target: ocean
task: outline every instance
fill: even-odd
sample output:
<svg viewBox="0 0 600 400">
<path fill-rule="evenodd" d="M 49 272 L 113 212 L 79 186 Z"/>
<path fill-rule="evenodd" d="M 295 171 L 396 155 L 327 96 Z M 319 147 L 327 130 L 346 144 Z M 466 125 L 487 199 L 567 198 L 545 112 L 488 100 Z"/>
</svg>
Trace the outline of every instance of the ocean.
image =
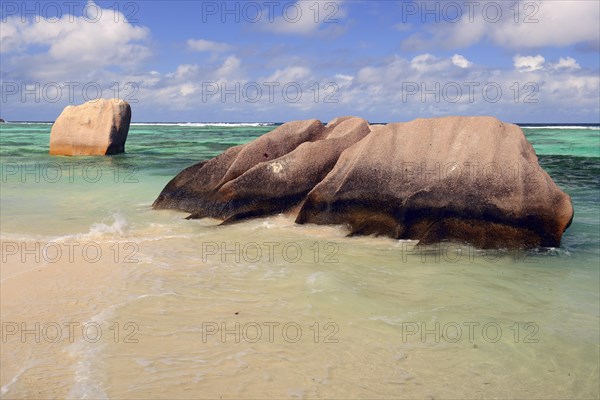
<svg viewBox="0 0 600 400">
<path fill-rule="evenodd" d="M 600 394 L 600 247 L 600 126 L 525 124 L 523 130 L 537 152 L 540 164 L 563 190 L 573 197 L 574 221 L 564 235 L 561 247 L 521 251 L 483 251 L 460 245 L 415 247 L 413 242 L 371 237 L 347 237 L 343 226 L 296 225 L 288 214 L 219 227 L 217 220 L 185 220 L 185 212 L 151 210 L 151 204 L 168 181 L 186 167 L 271 131 L 277 124 L 192 123 L 170 124 L 131 124 L 125 154 L 107 157 L 52 157 L 48 155 L 50 123 L 9 123 L 0 125 L 1 187 L 1 294 L 2 348 L 0 381 L 2 398 L 338 398 L 598 398 Z"/>
</svg>

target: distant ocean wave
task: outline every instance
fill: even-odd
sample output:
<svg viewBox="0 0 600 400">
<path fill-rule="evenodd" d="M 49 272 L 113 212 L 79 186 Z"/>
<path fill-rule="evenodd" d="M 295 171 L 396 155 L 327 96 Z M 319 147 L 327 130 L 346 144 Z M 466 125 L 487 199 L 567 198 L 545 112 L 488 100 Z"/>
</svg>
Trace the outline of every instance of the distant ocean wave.
<svg viewBox="0 0 600 400">
<path fill-rule="evenodd" d="M 281 123 L 271 122 L 246 122 L 242 123 L 234 122 L 134 122 L 130 126 L 153 126 L 157 127 L 162 126 L 197 128 L 199 127 L 232 128 L 272 127 L 281 125 Z M 538 123 L 526 124 L 517 124 L 520 128 L 528 130 L 560 130 L 583 131 L 600 131 L 600 125 L 592 124 L 555 125 Z M 6 120 L 7 124 L 24 125 L 52 125 L 54 122 L 42 121 L 38 122 L 18 121 L 14 122 Z"/>
<path fill-rule="evenodd" d="M 27 125 L 51 125 L 55 122 L 43 121 L 38 122 L 16 121 L 5 121 L 6 124 L 10 124 Z"/>
<path fill-rule="evenodd" d="M 131 124 L 131 126 L 170 126 L 193 127 L 264 127 L 281 125 L 281 123 L 273 122 L 244 122 L 240 123 L 236 122 L 136 122 Z M 560 124 L 527 123 L 521 124 L 517 123 L 522 129 L 545 129 L 568 130 L 589 130 L 600 131 L 600 125 L 596 124 Z M 34 125 L 50 125 L 54 123 L 50 121 L 5 121 L 9 124 Z"/>
<path fill-rule="evenodd" d="M 541 125 L 529 126 L 524 124 L 519 126 L 524 129 L 543 129 L 547 130 L 549 129 L 572 130 L 600 130 L 600 126 L 584 125 Z"/>
</svg>

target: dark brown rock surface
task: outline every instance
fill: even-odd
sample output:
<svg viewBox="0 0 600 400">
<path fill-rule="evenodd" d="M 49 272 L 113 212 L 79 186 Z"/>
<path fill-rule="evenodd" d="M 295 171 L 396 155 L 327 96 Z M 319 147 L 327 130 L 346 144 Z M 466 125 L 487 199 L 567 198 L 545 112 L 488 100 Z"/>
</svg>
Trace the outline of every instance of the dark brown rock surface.
<svg viewBox="0 0 600 400">
<path fill-rule="evenodd" d="M 297 218 L 297 223 L 348 224 L 352 234 L 380 234 L 400 239 L 413 239 L 425 244 L 447 240 L 468 242 L 482 248 L 515 247 L 558 246 L 563 232 L 570 223 L 573 213 L 570 197 L 559 189 L 546 172 L 539 167 L 534 150 L 518 126 L 504 123 L 492 117 L 448 117 L 431 119 L 419 119 L 406 123 L 390 124 L 377 130 L 342 154 L 335 167 L 309 194 Z"/>
<path fill-rule="evenodd" d="M 317 140 L 326 128 L 317 120 L 306 120 L 287 123 L 245 145 L 237 146 L 229 149 L 222 154 L 208 161 L 201 162 L 184 170 L 169 182 L 155 201 L 153 207 L 159 209 L 177 209 L 192 213 L 191 218 L 211 217 L 225 219 L 231 216 L 240 205 L 224 197 L 220 190 L 223 185 L 240 177 L 255 166 L 266 163 L 285 155 L 297 148 L 300 144 Z"/>
<path fill-rule="evenodd" d="M 570 225 L 573 214 L 570 197 L 559 189 L 546 172 L 539 167 L 536 154 L 518 126 L 504 123 L 492 117 L 452 117 L 417 120 L 376 127 L 357 117 L 340 117 L 323 126 L 318 120 L 298 121 L 285 124 L 248 144 L 232 148 L 215 158 L 189 167 L 176 176 L 164 189 L 153 205 L 160 209 L 178 209 L 191 213 L 190 218 L 214 217 L 230 222 L 299 209 L 296 223 L 341 224 L 349 226 L 352 235 L 384 235 L 400 239 L 413 239 L 425 244 L 446 241 L 468 242 L 482 248 L 559 246 L 563 231 Z"/>
</svg>

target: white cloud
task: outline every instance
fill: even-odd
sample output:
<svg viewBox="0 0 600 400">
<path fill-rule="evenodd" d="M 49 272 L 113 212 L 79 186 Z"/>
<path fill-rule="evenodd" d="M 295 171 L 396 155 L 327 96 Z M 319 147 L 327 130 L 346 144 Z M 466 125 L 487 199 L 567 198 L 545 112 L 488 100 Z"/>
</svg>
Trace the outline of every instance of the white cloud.
<svg viewBox="0 0 600 400">
<path fill-rule="evenodd" d="M 560 69 L 569 70 L 577 70 L 581 69 L 581 67 L 574 58 L 570 57 L 565 57 L 567 58 L 560 57 L 558 63 L 552 65 L 553 68 L 557 70 L 562 70 Z"/>
<path fill-rule="evenodd" d="M 344 81 L 349 82 L 353 80 L 354 80 L 354 76 L 350 75 L 341 74 L 337 74 L 334 76 L 336 80 L 340 81 Z"/>
<path fill-rule="evenodd" d="M 570 116 L 587 109 L 586 117 L 598 111 L 598 93 L 600 86 L 598 72 L 581 67 L 573 57 L 546 60 L 539 52 L 522 51 L 513 58 L 514 68 L 502 69 L 476 64 L 457 52 L 452 57 L 436 55 L 433 51 L 407 58 L 394 55 L 371 62 L 351 58 L 346 66 L 339 62 L 333 67 L 315 56 L 312 62 L 302 58 L 301 54 L 290 54 L 283 51 L 276 57 L 263 57 L 264 63 L 242 60 L 243 53 L 232 55 L 224 52 L 234 49 L 229 44 L 201 39 L 189 39 L 186 44 L 190 50 L 220 53 L 198 65 L 183 62 L 170 72 L 144 71 L 143 59 L 151 54 L 146 41 L 150 38 L 149 30 L 126 22 L 114 23 L 112 11 L 103 14 L 112 17 L 95 24 L 70 16 L 56 22 L 34 24 L 10 18 L 1 25 L 3 75 L 11 79 L 13 74 L 32 79 L 61 82 L 76 80 L 83 75 L 102 83 L 103 88 L 110 88 L 113 82 L 135 82 L 140 88 L 135 97 L 141 101 L 135 106 L 163 115 L 171 110 L 188 110 L 194 119 L 241 118 L 256 120 L 320 117 L 324 113 L 370 115 L 387 115 L 391 119 L 409 119 L 419 116 L 454 114 L 527 115 L 531 111 L 565 110 L 563 115 Z M 491 27 L 481 19 L 471 24 L 464 20 L 439 34 L 436 40 L 452 46 L 464 46 L 481 40 L 500 41 L 499 33 L 494 30 L 510 27 L 503 22 Z M 203 83 L 226 83 L 227 90 L 233 90 L 238 83 L 257 82 L 263 89 L 262 98 L 255 103 L 234 100 L 235 96 L 218 93 L 203 100 Z M 305 21 L 297 24 L 279 25 L 286 33 L 311 34 L 328 31 L 326 24 L 314 22 L 312 11 L 308 10 Z M 462 96 L 458 102 L 452 103 L 443 98 L 436 102 L 433 95 L 418 93 L 406 96 L 405 83 L 430 91 L 447 87 L 450 98 L 456 86 L 463 88 Z M 290 82 L 299 82 L 304 94 L 297 103 L 282 100 L 281 87 Z M 488 82 L 496 83 L 504 90 L 498 104 L 482 100 L 482 87 Z M 540 90 L 534 94 L 541 103 L 523 105 L 523 99 L 532 92 L 524 86 L 530 82 L 536 83 Z M 333 98 L 340 102 L 328 104 L 323 101 L 334 92 L 323 85 L 330 81 L 338 84 Z M 275 102 L 270 102 L 265 82 L 277 82 L 281 85 L 275 89 Z M 470 103 L 466 82 L 480 83 L 474 90 L 475 100 Z M 413 43 L 430 41 L 432 37 L 413 35 Z M 515 82 L 519 88 L 520 104 L 514 101 Z M 540 41 L 524 37 L 520 46 Z M 505 37 L 501 43 L 509 47 L 516 44 Z M 313 2 L 301 2 L 302 7 L 311 6 Z M 347 60 L 338 54 L 334 53 L 333 58 Z M 320 83 L 319 92 L 315 91 L 315 83 Z M 131 94 L 131 90 L 123 90 L 122 95 Z M 344 71 L 339 73 L 322 71 Z"/>
<path fill-rule="evenodd" d="M 23 39 L 21 38 L 21 34 L 19 30 L 19 26 L 16 18 L 5 19 L 3 17 L 0 21 L 0 54 L 18 50 L 21 50 L 24 46 Z"/>
<path fill-rule="evenodd" d="M 555 64 L 550 63 L 541 55 L 513 57 L 515 69 L 501 69 L 473 63 L 469 68 L 437 68 L 444 65 L 454 65 L 450 59 L 439 58 L 431 54 L 421 54 L 411 60 L 395 57 L 377 65 L 365 66 L 358 71 L 356 82 L 340 91 L 340 104 L 351 104 L 353 114 L 366 115 L 383 110 L 388 114 L 399 115 L 394 119 L 410 119 L 418 116 L 451 115 L 492 115 L 514 121 L 543 120 L 549 117 L 571 119 L 576 115 L 588 116 L 600 112 L 598 105 L 598 92 L 600 88 L 600 77 L 596 71 L 575 70 L 566 68 L 549 68 L 548 65 L 576 65 L 576 61 L 552 60 Z"/>
<path fill-rule="evenodd" d="M 139 92 L 144 94 L 144 104 L 156 104 L 168 110 L 202 110 L 203 115 L 210 115 L 214 118 L 225 118 L 233 112 L 237 116 L 245 116 L 251 120 L 260 119 L 267 120 L 278 114 L 281 119 L 319 117 L 324 112 L 337 114 L 374 115 L 387 115 L 389 119 L 406 120 L 421 116 L 452 115 L 495 115 L 502 119 L 522 120 L 547 115 L 549 110 L 562 110 L 555 115 L 569 118 L 585 109 L 588 114 L 598 110 L 597 94 L 600 89 L 600 79 L 594 71 L 575 70 L 565 67 L 576 65 L 577 61 L 564 57 L 560 60 L 546 60 L 542 55 L 514 56 L 515 69 L 499 69 L 473 63 L 467 68 L 459 68 L 451 57 L 439 57 L 425 52 L 411 59 L 394 56 L 343 74 L 322 75 L 305 65 L 295 65 L 275 69 L 263 76 L 244 71 L 242 59 L 232 55 L 223 62 L 210 65 L 180 65 L 172 72 L 160 76 L 160 82 L 152 87 L 142 87 Z M 221 91 L 203 100 L 203 89 L 199 82 L 225 82 L 228 90 L 234 89 L 233 82 L 255 82 L 262 87 L 262 97 L 255 103 L 237 99 L 232 95 L 226 95 L 224 101 Z M 281 88 L 288 82 L 297 82 L 304 93 L 298 102 L 284 101 Z M 314 82 L 334 82 L 338 85 L 333 97 L 339 102 L 331 104 L 324 103 L 324 98 L 333 93 L 332 89 L 324 90 L 322 84 L 317 101 Z M 265 82 L 276 82 L 280 84 L 274 91 L 274 102 L 270 102 Z M 483 90 L 486 85 L 500 87 L 502 91 L 499 101 L 489 101 L 486 96 L 493 98 L 496 94 L 494 89 Z M 456 102 L 456 88 L 460 88 L 461 92 Z M 539 102 L 523 104 L 532 99 Z M 287 95 L 294 98 L 294 90 Z"/>
<path fill-rule="evenodd" d="M 510 48 L 529 48 L 547 46 L 567 46 L 579 43 L 592 42 L 599 42 L 598 23 L 600 16 L 600 2 L 584 0 L 553 0 L 549 1 L 528 2 L 524 1 L 520 5 L 521 12 L 519 16 L 521 21 L 532 20 L 528 23 L 513 24 L 509 20 L 492 30 L 491 36 L 495 43 Z"/>
<path fill-rule="evenodd" d="M 424 73 L 439 71 L 446 69 L 450 64 L 448 60 L 442 59 L 434 56 L 430 54 L 421 54 L 413 58 L 410 63 L 411 68 L 419 72 Z"/>
<path fill-rule="evenodd" d="M 485 35 L 486 29 L 489 29 L 483 19 L 475 19 L 470 22 L 468 18 L 464 18 L 456 23 L 445 23 L 443 22 L 437 23 L 432 26 L 425 26 L 424 31 L 413 34 L 401 42 L 402 49 L 409 51 L 421 51 L 425 49 L 439 47 L 449 49 L 465 48 L 475 44 Z"/>
<path fill-rule="evenodd" d="M 19 17 L 10 17 L 0 23 L 1 50 L 4 58 L 11 54 L 10 61 L 5 58 L 4 69 L 11 69 L 13 73 L 30 72 L 36 79 L 47 80 L 59 80 L 68 81 L 108 67 L 127 67 L 138 64 L 150 55 L 150 49 L 144 44 L 149 38 L 151 32 L 147 28 L 131 25 L 123 14 L 115 15 L 119 11 L 111 10 L 100 13 L 100 18 L 93 22 L 84 18 L 65 14 L 59 19 L 52 20 L 41 18 L 37 21 L 31 20 L 23 20 Z M 34 49 L 34 54 L 23 53 L 34 46 L 41 46 L 43 50 Z"/>
<path fill-rule="evenodd" d="M 197 65 L 187 64 L 183 64 L 178 66 L 175 72 L 167 74 L 168 77 L 183 78 L 194 76 L 198 71 L 198 67 Z"/>
<path fill-rule="evenodd" d="M 464 56 L 458 54 L 454 54 L 452 58 L 452 63 L 456 66 L 460 67 L 461 68 L 466 68 L 470 67 L 473 63 L 467 60 Z"/>
<path fill-rule="evenodd" d="M 192 84 L 183 84 L 180 88 L 180 90 L 179 91 L 182 96 L 187 96 L 196 93 L 198 89 L 198 87 Z"/>
<path fill-rule="evenodd" d="M 217 70 L 215 74 L 216 80 L 223 81 L 236 80 L 241 81 L 242 72 L 241 69 L 241 61 L 238 57 L 231 55 L 233 56 L 229 56 Z"/>
<path fill-rule="evenodd" d="M 302 82 L 307 80 L 311 73 L 310 69 L 302 66 L 295 66 L 283 69 L 279 69 L 265 79 L 266 82 L 276 82 L 280 83 L 284 85 L 291 82 Z"/>
<path fill-rule="evenodd" d="M 522 72 L 530 72 L 540 70 L 544 68 L 545 59 L 542 55 L 530 56 L 523 56 L 517 55 L 513 57 L 514 64 L 514 68 Z"/>
<path fill-rule="evenodd" d="M 231 50 L 233 48 L 228 44 L 220 42 L 206 40 L 204 39 L 189 39 L 187 42 L 187 48 L 193 51 L 204 52 L 223 52 Z"/>
<path fill-rule="evenodd" d="M 367 66 L 360 69 L 357 74 L 357 83 L 360 84 L 372 85 L 385 84 L 385 82 L 390 82 L 401 81 L 405 79 L 407 75 L 406 71 L 412 66 L 407 60 L 397 56 L 394 56 L 391 60 L 385 60 L 380 66 Z"/>
<path fill-rule="evenodd" d="M 600 2 L 584 0 L 552 0 L 531 2 L 527 0 L 504 2 L 486 0 L 471 4 L 474 11 L 470 16 L 469 8 L 463 7 L 462 18 L 454 24 L 441 18 L 441 22 L 424 27 L 425 32 L 415 33 L 401 43 L 403 49 L 412 51 L 436 48 L 452 49 L 465 48 L 487 39 L 499 46 L 512 49 L 527 49 L 547 46 L 562 47 L 577 44 L 586 44 L 599 49 L 598 21 L 600 17 Z M 494 11 L 500 6 L 500 19 L 496 21 Z M 489 5 L 493 5 L 487 14 L 483 11 Z"/>
</svg>

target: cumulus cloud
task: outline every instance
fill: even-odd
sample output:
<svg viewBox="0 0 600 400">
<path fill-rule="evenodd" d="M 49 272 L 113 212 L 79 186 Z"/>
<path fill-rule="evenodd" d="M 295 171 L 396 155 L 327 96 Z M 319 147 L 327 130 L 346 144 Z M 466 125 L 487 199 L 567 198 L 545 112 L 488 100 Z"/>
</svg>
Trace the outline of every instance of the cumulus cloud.
<svg viewBox="0 0 600 400">
<path fill-rule="evenodd" d="M 149 29 L 129 23 L 121 12 L 112 10 L 104 12 L 98 12 L 99 18 L 91 20 L 84 17 L 65 14 L 55 19 L 40 18 L 36 21 L 32 19 L 22 19 L 16 16 L 5 18 L 0 22 L 1 48 L 3 60 L 4 78 L 10 80 L 30 79 L 43 83 L 86 80 L 104 73 L 107 69 L 130 70 L 142 64 L 152 53 L 147 45 L 150 35 Z M 87 4 L 99 7 L 92 2 Z"/>
<path fill-rule="evenodd" d="M 418 32 L 411 35 L 406 39 L 401 42 L 401 47 L 407 51 L 422 51 L 426 49 L 442 48 L 447 49 L 454 49 L 465 48 L 475 44 L 480 41 L 485 34 L 486 28 L 484 21 L 477 19 L 470 21 L 467 19 L 463 19 L 455 23 L 437 23 L 432 26 L 424 26 L 424 32 Z"/>
<path fill-rule="evenodd" d="M 276 82 L 285 84 L 292 82 L 302 82 L 308 79 L 311 75 L 311 71 L 309 68 L 302 66 L 295 66 L 282 69 L 278 69 L 272 74 L 265 79 L 266 82 Z"/>
<path fill-rule="evenodd" d="M 166 75 L 169 77 L 174 77 L 179 79 L 184 78 L 194 77 L 197 73 L 198 71 L 198 67 L 197 65 L 187 64 L 181 64 L 183 65 L 179 65 L 175 71 Z"/>
<path fill-rule="evenodd" d="M 513 58 L 514 68 L 503 69 L 473 63 L 467 68 L 461 68 L 455 63 L 463 64 L 463 59 L 455 57 L 439 57 L 427 52 L 411 58 L 395 55 L 355 69 L 350 68 L 341 73 L 324 74 L 306 64 L 294 64 L 265 71 L 247 70 L 241 57 L 232 55 L 223 61 L 214 60 L 208 64 L 183 64 L 166 74 L 151 73 L 129 78 L 139 81 L 144 106 L 184 112 L 203 112 L 195 119 L 207 118 L 228 120 L 233 112 L 237 119 L 258 120 L 287 120 L 293 118 L 318 117 L 324 113 L 337 114 L 354 114 L 384 120 L 407 120 L 421 116 L 462 115 L 492 115 L 512 121 L 538 119 L 542 121 L 550 109 L 554 117 L 567 119 L 600 111 L 597 102 L 600 80 L 597 71 L 574 69 L 578 62 L 571 58 L 547 59 L 541 55 L 517 55 Z M 297 101 L 287 101 L 282 93 L 284 85 L 291 82 L 296 83 L 301 87 L 302 94 Z M 263 93 L 251 102 L 245 100 L 244 95 L 256 98 L 253 91 L 243 92 L 246 83 L 261 87 Z M 229 90 L 235 90 L 237 82 L 242 91 L 241 97 L 222 93 L 224 86 Z M 265 82 L 276 82 L 272 102 Z M 212 92 L 207 95 L 205 83 L 210 83 Z M 295 99 L 295 90 L 289 90 L 288 96 Z M 324 83 L 335 83 L 325 90 Z"/>
<path fill-rule="evenodd" d="M 18 60 L 20 65 L 28 65 L 40 71 L 40 74 L 60 78 L 60 74 L 66 79 L 73 78 L 73 73 L 100 69 L 105 67 L 126 66 L 141 62 L 151 54 L 145 43 L 149 38 L 150 32 L 147 28 L 131 25 L 126 19 L 124 15 L 113 9 L 109 12 L 101 12 L 98 20 L 92 22 L 82 16 L 63 15 L 60 19 L 53 20 L 42 18 L 37 21 L 31 20 L 24 20 L 18 17 L 5 18 L 0 24 L 1 51 L 5 54 L 14 53 L 14 59 Z M 34 54 L 23 54 L 35 46 Z M 44 50 L 39 52 L 38 45 Z M 7 68 L 12 65 L 7 63 Z"/>
<path fill-rule="evenodd" d="M 223 52 L 231 50 L 233 48 L 229 44 L 220 42 L 213 41 L 202 39 L 189 39 L 187 42 L 187 46 L 189 50 L 200 52 Z"/>
<path fill-rule="evenodd" d="M 182 85 L 181 86 L 179 92 L 183 97 L 188 96 L 197 92 L 198 91 L 198 87 L 196 85 L 187 83 Z"/>
<path fill-rule="evenodd" d="M 572 70 L 572 71 L 581 69 L 581 67 L 575 59 L 571 57 L 565 57 L 567 58 L 560 57 L 559 62 L 552 65 L 553 68 L 559 70 L 563 69 L 566 70 Z"/>
<path fill-rule="evenodd" d="M 517 55 L 513 57 L 514 65 L 515 69 L 524 72 L 530 72 L 540 70 L 544 68 L 545 59 L 542 55 L 530 56 L 525 56 Z"/>
<path fill-rule="evenodd" d="M 172 110 L 181 111 L 197 109 L 201 106 L 204 111 L 208 105 L 206 99 L 210 99 L 210 104 L 223 106 L 220 94 L 221 87 L 233 91 L 238 83 L 242 85 L 248 81 L 245 74 L 242 61 L 238 56 L 232 55 L 221 61 L 214 60 L 201 65 L 193 64 L 179 64 L 174 71 L 162 74 L 154 71 L 127 78 L 138 82 L 140 88 L 139 93 L 141 106 L 150 107 L 157 107 L 165 111 Z M 210 96 L 205 95 L 209 90 L 216 93 Z M 235 99 L 234 94 L 225 99 Z"/>
<path fill-rule="evenodd" d="M 373 85 L 379 85 L 388 82 L 402 81 L 407 74 L 407 70 L 411 68 L 411 64 L 408 60 L 394 55 L 391 59 L 383 61 L 380 65 L 373 65 L 360 68 L 356 75 L 358 84 Z"/>
<path fill-rule="evenodd" d="M 520 6 L 521 12 L 519 16 L 520 20 L 530 22 L 515 24 L 507 21 L 492 31 L 491 36 L 495 43 L 510 48 L 529 48 L 547 46 L 567 46 L 579 43 L 599 42 L 598 23 L 600 19 L 600 2 L 583 0 L 554 0 L 550 1 L 530 2 L 524 1 Z"/>
<path fill-rule="evenodd" d="M 237 79 L 239 81 L 243 80 L 242 77 L 243 73 L 241 69 L 241 59 L 233 55 L 226 58 L 222 65 L 216 70 L 215 76 L 216 80 L 223 81 L 233 80 Z"/>
<path fill-rule="evenodd" d="M 446 70 L 451 64 L 450 60 L 444 58 L 440 58 L 427 53 L 426 54 L 418 55 L 413 58 L 410 63 L 411 68 L 418 72 L 422 74 L 438 72 Z"/>
<path fill-rule="evenodd" d="M 559 0 L 531 2 L 526 0 L 520 0 L 513 2 L 502 2 L 486 0 L 474 3 L 472 14 L 465 6 L 458 22 L 441 18 L 441 22 L 424 27 L 424 32 L 417 32 L 401 42 L 403 49 L 412 51 L 437 48 L 450 49 L 466 48 L 484 40 L 489 40 L 497 45 L 511 49 L 523 49 L 538 48 L 546 46 L 561 47 L 578 44 L 597 49 L 599 48 L 598 21 L 600 17 L 600 2 L 584 0 Z"/>
<path fill-rule="evenodd" d="M 414 57 L 391 55 L 375 59 L 365 58 L 322 68 L 318 62 L 303 59 L 302 55 L 283 53 L 277 57 L 266 57 L 258 69 L 256 61 L 244 59 L 249 53 L 227 54 L 234 48 L 228 44 L 199 38 L 186 40 L 187 48 L 192 51 L 219 53 L 200 65 L 183 62 L 167 71 L 144 71 L 144 59 L 150 55 L 149 45 L 150 31 L 146 28 L 129 24 L 124 18 L 112 19 L 112 9 L 108 19 L 92 24 L 80 17 L 66 16 L 60 21 L 35 23 L 8 18 L 1 26 L 3 78 L 11 80 L 17 75 L 25 80 L 68 81 L 91 76 L 107 89 L 114 82 L 134 82 L 140 86 L 134 97 L 140 100 L 135 108 L 151 110 L 151 115 L 161 112 L 190 110 L 195 119 L 266 119 L 285 120 L 295 118 L 318 117 L 324 113 L 384 116 L 388 119 L 405 120 L 420 116 L 459 114 L 514 116 L 548 112 L 543 110 L 562 110 L 570 118 L 580 112 L 587 116 L 599 113 L 597 100 L 600 83 L 598 72 L 582 67 L 574 58 L 566 56 L 548 60 L 538 51 L 521 51 L 512 58 L 513 66 L 505 69 L 474 63 L 458 52 L 451 56 L 441 56 L 433 51 L 421 51 Z M 519 44 L 494 31 L 509 26 L 502 22 L 491 28 L 482 19 L 462 20 L 441 33 L 437 40 L 453 46 L 466 46 L 485 38 L 508 46 L 526 47 L 531 43 L 544 43 L 539 37 L 526 38 Z M 309 8 L 304 22 L 293 24 L 278 19 L 274 26 L 286 33 L 308 35 L 326 31 L 325 23 L 314 23 L 314 16 Z M 262 86 L 263 94 L 257 102 L 236 101 L 234 96 L 221 97 L 222 84 L 230 90 L 251 82 Z M 291 82 L 299 84 L 303 92 L 296 102 L 282 99 L 281 88 Z M 503 90 L 497 103 L 484 98 L 483 86 L 490 82 Z M 275 89 L 274 101 L 270 101 L 266 82 L 276 82 L 281 85 Z M 205 83 L 219 85 L 219 93 L 207 97 Z M 566 35 L 572 38 L 558 43 L 580 42 L 590 35 Z M 426 35 L 411 36 L 414 44 L 425 43 L 432 39 Z M 471 101 L 466 83 L 476 83 Z M 535 98 L 539 103 L 523 103 L 528 98 Z M 297 2 L 303 7 L 311 6 L 313 2 Z M 457 87 L 463 92 L 456 97 Z M 325 99 L 336 100 L 326 104 Z M 539 19 L 544 15 L 540 8 Z M 486 95 L 493 96 L 493 90 Z"/>
<path fill-rule="evenodd" d="M 342 74 L 335 74 L 335 79 L 339 81 L 350 82 L 353 80 L 354 80 L 354 76 L 350 75 Z"/>
<path fill-rule="evenodd" d="M 548 110 L 554 110 L 552 114 L 554 118 L 572 119 L 577 115 L 588 115 L 593 110 L 598 114 L 598 92 L 600 88 L 600 77 L 596 71 L 573 70 L 565 67 L 577 64 L 575 60 L 569 61 L 565 58 L 548 63 L 542 55 L 528 56 L 517 55 L 513 58 L 515 69 L 505 69 L 473 64 L 468 68 L 436 68 L 441 65 L 454 65 L 454 60 L 441 58 L 425 53 L 408 60 L 397 56 L 377 65 L 365 66 L 358 71 L 356 81 L 340 92 L 341 104 L 352 103 L 355 113 L 376 113 L 380 110 L 398 115 L 398 119 L 409 119 L 418 116 L 453 115 L 493 115 L 515 121 L 538 119 L 542 121 L 548 118 Z M 549 66 L 562 65 L 561 69 Z"/>
<path fill-rule="evenodd" d="M 470 67 L 473 63 L 467 60 L 464 56 L 458 54 L 454 54 L 452 58 L 452 63 L 456 66 L 460 67 L 461 68 L 466 68 Z"/>
</svg>

